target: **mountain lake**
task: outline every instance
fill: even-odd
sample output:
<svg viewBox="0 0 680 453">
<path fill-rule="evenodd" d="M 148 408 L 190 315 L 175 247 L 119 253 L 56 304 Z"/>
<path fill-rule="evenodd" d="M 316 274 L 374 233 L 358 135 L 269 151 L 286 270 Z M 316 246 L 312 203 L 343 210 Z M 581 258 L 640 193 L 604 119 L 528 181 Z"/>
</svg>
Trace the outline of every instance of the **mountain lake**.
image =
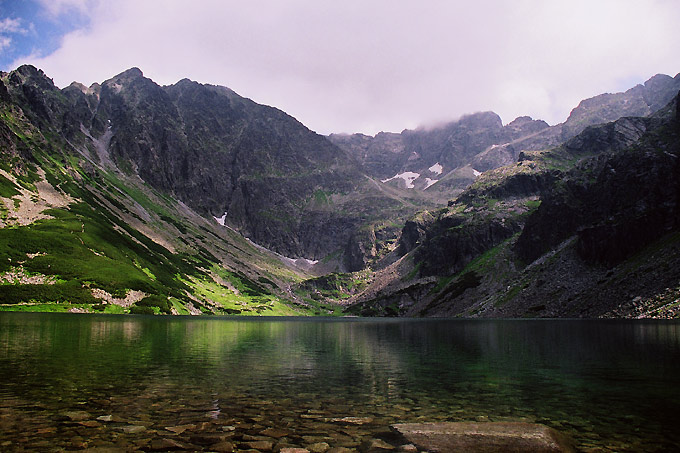
<svg viewBox="0 0 680 453">
<path fill-rule="evenodd" d="M 522 421 L 545 424 L 570 436 L 580 452 L 680 451 L 680 322 L 635 320 L 480 320 L 428 319 L 172 317 L 0 312 L 0 451 L 64 451 L 83 448 L 93 451 L 129 451 L 140 450 L 273 451 L 296 447 L 316 451 L 379 451 L 399 444 L 389 426 L 396 423 L 458 421 Z"/>
</svg>

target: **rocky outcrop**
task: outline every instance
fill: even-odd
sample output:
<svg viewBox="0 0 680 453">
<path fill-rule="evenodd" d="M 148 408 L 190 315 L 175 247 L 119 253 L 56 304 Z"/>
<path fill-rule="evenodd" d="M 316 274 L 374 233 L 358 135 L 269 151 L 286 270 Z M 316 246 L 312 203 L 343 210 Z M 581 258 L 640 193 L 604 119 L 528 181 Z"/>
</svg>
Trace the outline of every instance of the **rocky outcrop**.
<svg viewBox="0 0 680 453">
<path fill-rule="evenodd" d="M 498 199 L 516 197 L 527 197 L 541 194 L 549 188 L 562 174 L 556 170 L 546 170 L 548 171 L 524 172 L 519 172 L 500 179 L 496 180 L 494 184 L 482 185 L 473 185 L 456 199 L 457 202 L 470 203 L 474 200 L 483 197 Z M 450 205 L 454 205 L 455 201 L 449 201 Z"/>
<path fill-rule="evenodd" d="M 377 242 L 375 231 L 371 226 L 367 228 L 362 228 L 351 236 L 348 241 L 345 254 L 346 260 L 346 267 L 349 272 L 359 271 L 366 268 L 371 261 L 378 255 Z"/>
<path fill-rule="evenodd" d="M 515 317 L 519 316 L 578 317 L 605 316 L 669 316 L 677 300 L 678 233 L 680 228 L 680 125 L 676 99 L 649 118 L 623 118 L 612 123 L 590 127 L 561 146 L 547 151 L 522 153 L 520 162 L 484 173 L 473 185 L 427 222 L 409 221 L 402 232 L 402 248 L 406 253 L 396 279 L 390 283 L 383 282 L 372 299 L 363 299 L 351 311 L 416 316 L 466 316 Z"/>
<path fill-rule="evenodd" d="M 584 259 L 613 265 L 678 226 L 678 194 L 680 190 L 680 148 L 677 119 L 632 119 L 626 118 L 599 128 L 590 128 L 563 146 L 569 154 L 594 153 L 599 156 L 585 162 L 566 174 L 559 184 L 554 184 L 544 195 L 540 208 L 530 217 L 517 243 L 518 254 L 528 261 L 532 261 L 573 234 L 578 234 L 578 250 Z"/>
<path fill-rule="evenodd" d="M 429 211 L 423 211 L 407 221 L 402 230 L 399 241 L 399 251 L 401 255 L 405 255 L 414 249 L 422 243 L 426 236 L 426 229 L 434 222 L 435 218 Z"/>
<path fill-rule="evenodd" d="M 638 85 L 624 92 L 612 94 L 608 93 L 599 95 L 582 101 L 577 107 L 573 109 L 568 118 L 563 125 L 562 132 L 563 138 L 567 139 L 578 134 L 588 126 L 596 124 L 614 121 L 622 117 L 645 117 L 662 108 L 675 97 L 680 89 L 680 74 L 673 78 L 666 75 L 658 74 L 648 80 L 642 85 Z"/>
<path fill-rule="evenodd" d="M 466 422 L 443 422 L 439 423 L 413 423 L 392 425 L 391 428 L 421 450 L 439 452 L 457 452 L 455 451 L 494 453 L 561 453 L 574 452 L 573 443 L 563 434 L 544 425 L 520 422 L 488 422 L 484 423 Z"/>
<path fill-rule="evenodd" d="M 442 216 L 427 229 L 421 245 L 414 252 L 414 261 L 421 264 L 420 271 L 422 276 L 452 274 L 457 272 L 479 255 L 510 237 L 521 229 L 521 223 L 510 217 L 498 217 L 490 213 L 481 213 L 469 216 L 459 215 L 448 215 Z"/>
</svg>

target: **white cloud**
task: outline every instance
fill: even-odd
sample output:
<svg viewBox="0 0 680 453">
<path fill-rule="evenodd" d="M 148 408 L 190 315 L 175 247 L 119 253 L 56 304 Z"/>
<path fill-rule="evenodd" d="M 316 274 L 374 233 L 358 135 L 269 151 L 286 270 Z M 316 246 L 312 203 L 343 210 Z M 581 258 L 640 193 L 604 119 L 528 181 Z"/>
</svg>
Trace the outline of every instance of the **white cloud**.
<svg viewBox="0 0 680 453">
<path fill-rule="evenodd" d="M 415 1 L 303 0 L 198 1 L 189 3 L 178 0 L 153 1 L 121 0 L 114 2 L 79 0 L 42 1 L 54 15 L 73 7 L 90 18 L 88 28 L 65 35 L 61 48 L 45 58 L 29 59 L 63 87 L 75 79 L 85 83 L 100 82 L 132 66 L 139 66 L 147 76 L 164 85 L 186 77 L 205 83 L 225 85 L 254 100 L 280 108 L 321 133 L 395 131 L 444 120 L 479 110 L 495 110 L 507 122 L 524 113 L 553 123 L 562 121 L 581 99 L 607 91 L 619 91 L 660 72 L 675 75 L 680 69 L 677 25 L 680 21 L 680 3 L 666 0 L 612 0 L 556 2 L 537 0 L 457 2 L 446 0 Z"/>
<path fill-rule="evenodd" d="M 12 38 L 5 35 L 18 33 L 22 34 L 26 32 L 21 26 L 21 20 L 17 18 L 11 18 L 7 17 L 7 18 L 0 20 L 0 51 L 10 47 L 12 44 Z"/>
<path fill-rule="evenodd" d="M 0 20 L 0 33 L 13 33 L 22 32 L 21 21 L 17 18 L 11 18 L 7 17 L 7 18 Z"/>
<path fill-rule="evenodd" d="M 12 41 L 11 38 L 3 36 L 0 36 L 0 50 L 2 50 L 10 46 Z"/>
<path fill-rule="evenodd" d="M 56 18 L 62 14 L 70 12 L 75 10 L 81 13 L 85 13 L 90 9 L 91 5 L 95 4 L 96 0 L 37 0 L 39 4 L 43 7 L 44 11 L 54 18 Z"/>
</svg>

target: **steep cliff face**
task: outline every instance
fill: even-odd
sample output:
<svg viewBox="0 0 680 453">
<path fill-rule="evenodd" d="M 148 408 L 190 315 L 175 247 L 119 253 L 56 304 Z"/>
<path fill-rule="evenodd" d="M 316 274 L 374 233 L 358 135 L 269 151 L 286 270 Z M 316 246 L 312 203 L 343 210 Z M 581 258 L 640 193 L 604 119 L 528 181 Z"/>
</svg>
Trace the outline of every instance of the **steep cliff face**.
<svg viewBox="0 0 680 453">
<path fill-rule="evenodd" d="M 293 257 L 319 258 L 344 245 L 349 232 L 362 222 L 360 216 L 337 214 L 318 201 L 321 195 L 328 200 L 355 191 L 365 180 L 345 153 L 283 112 L 242 98 L 227 88 L 203 85 L 186 80 L 171 86 L 161 87 L 143 76 L 139 70 L 131 69 L 103 83 L 92 125 L 107 125 L 102 134 L 110 133 L 110 153 L 121 169 L 127 166 L 147 183 L 176 197 L 206 216 L 214 216 L 258 243 Z"/>
<path fill-rule="evenodd" d="M 574 234 L 578 236 L 577 249 L 583 259 L 609 265 L 617 264 L 650 243 L 680 226 L 678 215 L 680 164 L 677 157 L 680 150 L 677 120 L 668 118 L 625 118 L 604 127 L 588 130 L 564 146 L 571 152 L 600 149 L 601 153 L 597 158 L 588 160 L 566 174 L 559 183 L 552 186 L 543 194 L 541 206 L 529 219 L 517 243 L 517 251 L 522 258 L 532 261 Z"/>
<path fill-rule="evenodd" d="M 674 78 L 666 75 L 658 74 L 648 80 L 642 85 L 638 85 L 624 92 L 612 94 L 608 93 L 599 95 L 582 101 L 577 107 L 572 110 L 568 118 L 562 126 L 562 135 L 564 139 L 569 139 L 582 131 L 590 125 L 614 121 L 622 117 L 641 117 L 648 116 L 667 105 L 680 89 L 680 73 Z"/>
<path fill-rule="evenodd" d="M 54 126 L 70 142 L 92 150 L 92 158 L 98 163 L 139 177 L 152 187 L 180 200 L 209 219 L 214 217 L 257 243 L 287 256 L 317 259 L 346 248 L 348 242 L 359 228 L 387 218 L 402 218 L 415 212 L 419 202 L 405 201 L 396 188 L 390 192 L 382 191 L 375 182 L 365 177 L 354 160 L 345 152 L 280 110 L 257 104 L 224 87 L 210 86 L 183 79 L 175 85 L 160 87 L 135 67 L 89 89 L 76 83 L 60 91 L 46 76 L 34 68 L 26 66 L 10 74 L 8 80 L 34 123 Z"/>
<path fill-rule="evenodd" d="M 319 304 L 304 302 L 290 292 L 290 283 L 310 276 L 304 269 L 260 248 L 173 197 L 173 193 L 160 187 L 172 187 L 182 176 L 136 172 L 141 164 L 161 172 L 173 166 L 171 149 L 184 147 L 184 139 L 174 126 L 176 112 L 163 91 L 133 70 L 102 86 L 85 87 L 75 83 L 60 91 L 43 72 L 25 65 L 14 72 L 0 74 L 0 310 L 22 310 L 124 313 L 292 315 L 330 313 Z M 140 84 L 140 91 L 153 91 L 153 96 L 132 90 L 125 91 L 124 85 Z M 125 150 L 126 132 L 139 134 Z M 115 135 L 116 121 L 126 129 Z M 131 115 L 135 108 L 149 115 Z"/>
<path fill-rule="evenodd" d="M 524 152 L 516 164 L 487 172 L 444 210 L 408 222 L 402 232 L 402 258 L 360 296 L 350 310 L 359 313 L 430 316 L 648 316 L 655 317 L 678 316 L 677 299 L 680 295 L 680 244 L 680 125 L 676 99 L 653 116 L 641 118 L 623 118 L 611 123 L 590 127 L 561 146 L 548 151 Z"/>
</svg>

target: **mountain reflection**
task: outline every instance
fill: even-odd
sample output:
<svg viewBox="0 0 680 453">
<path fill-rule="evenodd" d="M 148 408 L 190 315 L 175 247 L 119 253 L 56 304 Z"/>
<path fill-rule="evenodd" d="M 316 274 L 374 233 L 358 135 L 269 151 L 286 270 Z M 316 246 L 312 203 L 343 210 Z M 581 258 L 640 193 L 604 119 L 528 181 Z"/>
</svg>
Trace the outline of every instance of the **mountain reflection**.
<svg viewBox="0 0 680 453">
<path fill-rule="evenodd" d="M 240 418 L 251 412 L 291 413 L 283 417 L 290 422 L 306 415 L 328 420 L 339 417 L 363 417 L 385 425 L 399 421 L 512 420 L 537 421 L 567 431 L 586 445 L 601 445 L 603 439 L 623 450 L 651 442 L 661 446 L 680 440 L 674 428 L 680 406 L 680 396 L 667 390 L 680 384 L 680 322 L 578 321 L 389 320 L 357 319 L 353 320 L 148 317 L 0 313 L 0 403 L 11 406 L 29 406 L 38 400 L 47 413 L 104 400 L 152 421 L 163 414 L 194 407 L 198 416 Z M 631 443 L 630 425 L 641 427 Z"/>
</svg>

